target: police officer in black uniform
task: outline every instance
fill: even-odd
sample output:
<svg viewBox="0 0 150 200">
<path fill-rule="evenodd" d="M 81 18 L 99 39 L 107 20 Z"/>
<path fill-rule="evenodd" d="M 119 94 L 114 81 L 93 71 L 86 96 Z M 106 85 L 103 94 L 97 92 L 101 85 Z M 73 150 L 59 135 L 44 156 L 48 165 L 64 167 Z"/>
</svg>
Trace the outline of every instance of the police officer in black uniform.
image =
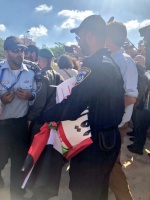
<svg viewBox="0 0 150 200">
<path fill-rule="evenodd" d="M 83 20 L 83 21 L 78 28 L 72 29 L 71 32 L 77 34 L 79 42 L 78 43 L 84 55 L 87 56 L 83 61 L 82 67 L 77 77 L 77 85 L 72 90 L 71 95 L 53 108 L 42 114 L 39 120 L 48 122 L 53 121 L 76 120 L 85 109 L 89 108 L 89 115 L 88 115 L 91 131 L 93 143 L 88 147 L 77 155 L 71 159 L 70 168 L 70 184 L 69 186 L 72 192 L 72 199 L 75 200 L 108 200 L 108 188 L 109 176 L 120 150 L 120 135 L 118 130 L 118 126 L 122 119 L 124 111 L 124 94 L 122 77 L 118 68 L 113 62 L 108 51 L 104 49 L 106 33 L 106 24 L 100 15 L 92 15 Z"/>
</svg>

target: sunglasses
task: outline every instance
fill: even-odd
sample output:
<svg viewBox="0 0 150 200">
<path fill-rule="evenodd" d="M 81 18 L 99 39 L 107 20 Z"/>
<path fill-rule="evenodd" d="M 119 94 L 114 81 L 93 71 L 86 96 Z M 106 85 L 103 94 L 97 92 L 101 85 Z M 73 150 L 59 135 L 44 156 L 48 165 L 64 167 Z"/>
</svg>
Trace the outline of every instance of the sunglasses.
<svg viewBox="0 0 150 200">
<path fill-rule="evenodd" d="M 78 44 L 80 40 L 80 39 L 77 35 L 75 38 L 77 42 Z"/>
<path fill-rule="evenodd" d="M 14 53 L 26 52 L 25 51 L 25 49 L 23 48 L 19 49 L 13 50 L 9 50 Z"/>
</svg>

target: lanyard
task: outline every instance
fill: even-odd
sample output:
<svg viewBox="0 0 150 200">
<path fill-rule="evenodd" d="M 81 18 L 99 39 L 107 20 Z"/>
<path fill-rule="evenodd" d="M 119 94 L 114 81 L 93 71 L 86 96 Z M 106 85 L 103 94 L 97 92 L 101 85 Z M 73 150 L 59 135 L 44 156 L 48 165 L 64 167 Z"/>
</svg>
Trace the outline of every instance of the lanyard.
<svg viewBox="0 0 150 200">
<path fill-rule="evenodd" d="M 64 69 L 63 69 L 69 77 L 69 78 L 73 77 Z"/>
<path fill-rule="evenodd" d="M 1 86 L 7 90 L 8 91 L 12 89 L 15 84 L 19 81 L 22 71 L 20 71 L 15 82 L 9 87 L 8 87 L 2 83 L 2 79 L 4 74 L 4 69 L 2 69 L 2 71 L 0 75 L 0 82 Z"/>
<path fill-rule="evenodd" d="M 2 69 L 2 71 L 0 75 L 0 84 L 1 82 L 3 77 L 4 71 L 4 69 Z"/>
</svg>

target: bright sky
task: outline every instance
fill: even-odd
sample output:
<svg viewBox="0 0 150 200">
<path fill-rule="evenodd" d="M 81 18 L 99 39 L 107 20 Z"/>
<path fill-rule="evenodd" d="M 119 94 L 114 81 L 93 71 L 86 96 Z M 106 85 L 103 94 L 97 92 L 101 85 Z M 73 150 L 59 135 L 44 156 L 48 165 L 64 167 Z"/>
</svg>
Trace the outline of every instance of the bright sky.
<svg viewBox="0 0 150 200">
<path fill-rule="evenodd" d="M 32 38 L 36 43 L 38 47 L 42 47 L 42 43 L 49 47 L 54 47 L 56 42 L 60 42 L 68 44 L 75 43 L 75 35 L 70 33 L 70 29 L 79 25 L 82 20 L 86 17 L 92 14 L 100 14 L 104 19 L 104 20 L 108 21 L 110 17 L 114 16 L 116 21 L 122 22 L 127 26 L 128 32 L 128 37 L 135 46 L 137 46 L 138 42 L 141 38 L 138 29 L 150 24 L 150 0 L 84 0 L 1 0 L 0 19 L 0 38 L 4 39 L 9 36 L 12 35 Z"/>
</svg>

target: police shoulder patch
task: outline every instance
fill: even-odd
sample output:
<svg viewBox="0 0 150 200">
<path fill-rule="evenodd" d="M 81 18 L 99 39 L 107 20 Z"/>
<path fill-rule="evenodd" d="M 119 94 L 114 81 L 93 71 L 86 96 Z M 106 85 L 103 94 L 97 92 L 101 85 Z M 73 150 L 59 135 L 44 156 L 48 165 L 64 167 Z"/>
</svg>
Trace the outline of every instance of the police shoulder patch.
<svg viewBox="0 0 150 200">
<path fill-rule="evenodd" d="M 2 65 L 6 62 L 4 61 L 0 61 L 0 67 L 2 67 Z"/>
<path fill-rule="evenodd" d="M 91 71 L 89 68 L 84 67 L 82 68 L 81 69 L 78 74 L 76 78 L 76 85 L 80 84 L 83 80 L 84 80 L 90 75 Z"/>
</svg>

